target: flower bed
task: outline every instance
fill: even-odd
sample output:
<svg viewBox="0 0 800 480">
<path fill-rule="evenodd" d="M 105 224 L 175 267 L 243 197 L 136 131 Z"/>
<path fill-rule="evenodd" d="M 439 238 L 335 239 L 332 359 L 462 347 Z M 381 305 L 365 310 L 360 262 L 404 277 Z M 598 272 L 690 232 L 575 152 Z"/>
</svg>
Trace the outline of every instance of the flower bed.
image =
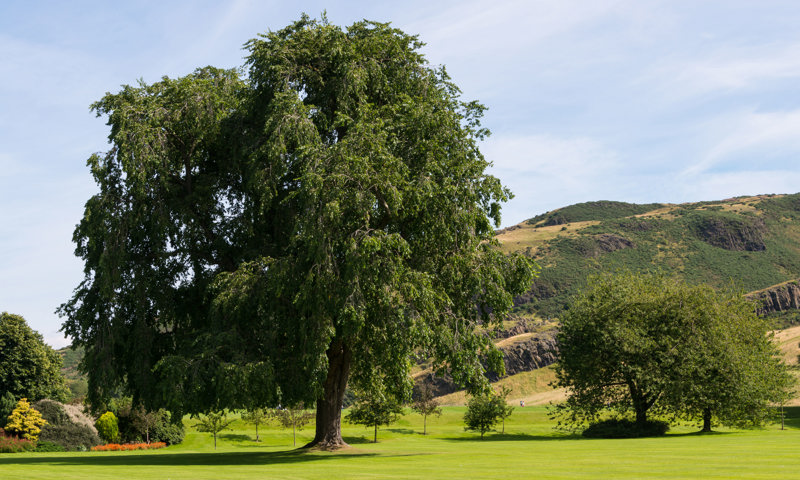
<svg viewBox="0 0 800 480">
<path fill-rule="evenodd" d="M 163 442 L 154 442 L 149 444 L 145 443 L 125 444 L 118 444 L 114 443 L 93 447 L 91 451 L 127 451 L 140 450 L 159 449 L 168 446 Z"/>
<path fill-rule="evenodd" d="M 7 437 L 0 433 L 0 453 L 17 453 L 29 451 L 34 451 L 36 444 L 28 440 L 11 437 Z"/>
</svg>

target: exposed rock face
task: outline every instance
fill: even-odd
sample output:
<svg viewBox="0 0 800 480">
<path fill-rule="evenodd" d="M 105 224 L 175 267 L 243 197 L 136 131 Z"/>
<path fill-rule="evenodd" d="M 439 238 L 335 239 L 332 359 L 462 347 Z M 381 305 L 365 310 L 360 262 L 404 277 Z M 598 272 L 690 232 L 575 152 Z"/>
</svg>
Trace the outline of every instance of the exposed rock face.
<svg viewBox="0 0 800 480">
<path fill-rule="evenodd" d="M 614 234 L 601 234 L 595 236 L 596 247 L 599 253 L 607 253 L 627 248 L 633 248 L 635 245 L 631 240 Z"/>
<path fill-rule="evenodd" d="M 515 343 L 501 349 L 504 355 L 504 362 L 506 371 L 506 375 L 512 375 L 523 372 L 545 367 L 556 362 L 558 350 L 554 335 L 548 332 L 548 333 L 536 335 L 523 342 Z M 487 377 L 491 381 L 497 381 L 499 377 L 495 372 L 488 372 Z"/>
<path fill-rule="evenodd" d="M 767 248 L 763 238 L 766 231 L 766 226 L 762 218 L 754 218 L 743 220 L 721 217 L 708 217 L 698 219 L 695 225 L 696 233 L 700 239 L 711 245 L 728 250 L 737 251 L 762 251 Z"/>
<path fill-rule="evenodd" d="M 547 332 L 539 333 L 522 341 L 512 343 L 499 348 L 503 352 L 506 375 L 512 375 L 545 367 L 556 361 L 558 349 L 555 339 L 556 331 L 552 330 Z M 414 390 L 415 397 L 423 383 L 427 383 L 435 396 L 447 395 L 462 388 L 455 384 L 449 375 L 438 376 L 428 372 L 416 378 Z M 523 319 L 518 322 L 515 326 L 498 334 L 499 338 L 504 339 L 528 333 L 535 327 Z M 486 377 L 491 381 L 499 380 L 499 376 L 493 372 L 487 372 Z"/>
<path fill-rule="evenodd" d="M 763 305 L 758 309 L 758 313 L 762 315 L 794 309 L 800 309 L 800 285 L 797 280 L 770 288 L 748 297 Z"/>
</svg>

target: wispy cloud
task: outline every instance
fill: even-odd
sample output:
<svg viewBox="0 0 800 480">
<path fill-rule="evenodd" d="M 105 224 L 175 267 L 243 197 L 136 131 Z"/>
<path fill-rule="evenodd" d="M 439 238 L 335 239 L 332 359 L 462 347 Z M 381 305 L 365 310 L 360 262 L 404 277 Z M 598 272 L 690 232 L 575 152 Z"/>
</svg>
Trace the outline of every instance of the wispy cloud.
<svg viewBox="0 0 800 480">
<path fill-rule="evenodd" d="M 711 143 L 706 152 L 698 160 L 683 171 L 683 175 L 695 175 L 714 168 L 724 167 L 726 163 L 747 158 L 752 163 L 758 163 L 765 159 L 790 156 L 794 158 L 800 157 L 800 109 L 786 112 L 767 112 L 745 111 L 727 114 L 712 125 L 707 127 L 712 133 Z M 782 168 L 781 164 L 774 164 L 771 169 L 769 165 L 761 165 L 762 169 L 768 171 Z"/>
</svg>

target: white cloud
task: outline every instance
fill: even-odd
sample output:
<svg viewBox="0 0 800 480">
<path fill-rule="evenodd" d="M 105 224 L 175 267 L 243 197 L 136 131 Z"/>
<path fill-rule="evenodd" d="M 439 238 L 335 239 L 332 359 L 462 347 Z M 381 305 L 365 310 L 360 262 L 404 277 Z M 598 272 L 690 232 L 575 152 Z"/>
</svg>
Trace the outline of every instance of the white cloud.
<svg viewBox="0 0 800 480">
<path fill-rule="evenodd" d="M 645 69 L 642 75 L 636 80 L 638 84 L 654 86 L 664 101 L 686 100 L 702 96 L 730 94 L 747 89 L 763 90 L 769 82 L 800 78 L 800 42 L 787 44 L 766 43 L 757 45 L 748 44 L 744 45 L 701 46 L 688 44 L 682 47 L 685 51 L 676 55 L 666 56 Z"/>
</svg>

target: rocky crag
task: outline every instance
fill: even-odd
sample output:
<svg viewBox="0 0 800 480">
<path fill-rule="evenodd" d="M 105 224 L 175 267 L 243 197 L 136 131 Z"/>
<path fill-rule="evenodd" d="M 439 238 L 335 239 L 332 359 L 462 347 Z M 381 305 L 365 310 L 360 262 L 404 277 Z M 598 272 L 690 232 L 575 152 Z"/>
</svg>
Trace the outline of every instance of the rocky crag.
<svg viewBox="0 0 800 480">
<path fill-rule="evenodd" d="M 763 290 L 749 294 L 749 298 L 759 303 L 760 307 L 757 312 L 762 315 L 767 315 L 794 310 L 800 309 L 800 284 L 798 280 L 794 280 L 773 286 Z"/>
<path fill-rule="evenodd" d="M 520 318 L 512 327 L 494 333 L 497 345 L 503 354 L 506 375 L 512 375 L 545 367 L 555 362 L 557 358 L 558 351 L 555 337 L 557 332 L 556 328 L 543 328 L 542 322 L 535 322 L 525 318 Z M 435 396 L 447 395 L 461 389 L 448 374 L 441 376 L 427 370 L 415 377 L 415 394 L 423 384 L 427 384 Z M 487 371 L 486 376 L 492 382 L 496 381 L 501 377 L 495 372 Z"/>
</svg>

